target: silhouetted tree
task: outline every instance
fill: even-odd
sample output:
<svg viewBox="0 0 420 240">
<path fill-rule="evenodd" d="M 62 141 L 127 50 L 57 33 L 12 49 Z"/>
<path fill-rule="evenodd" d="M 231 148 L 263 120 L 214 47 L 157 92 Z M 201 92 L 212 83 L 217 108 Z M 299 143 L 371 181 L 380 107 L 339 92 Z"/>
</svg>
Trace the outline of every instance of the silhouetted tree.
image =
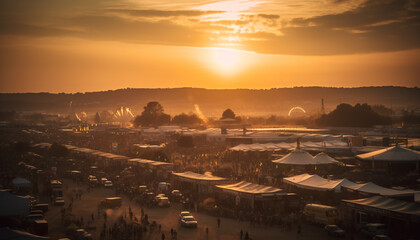
<svg viewBox="0 0 420 240">
<path fill-rule="evenodd" d="M 151 126 L 155 127 L 167 124 L 169 124 L 171 119 L 170 115 L 164 113 L 164 110 L 161 104 L 157 102 L 149 102 L 144 108 L 144 110 L 141 115 L 137 116 L 135 118 L 133 123 L 135 127 L 142 126 Z"/>
<path fill-rule="evenodd" d="M 235 113 L 230 109 L 226 109 L 222 114 L 221 120 L 222 119 L 235 119 L 236 117 Z"/>
<path fill-rule="evenodd" d="M 98 124 L 102 121 L 101 120 L 99 113 L 97 112 L 94 118 L 94 122 L 97 124 Z"/>
<path fill-rule="evenodd" d="M 183 113 L 173 117 L 172 122 L 173 124 L 186 125 L 199 125 L 203 123 L 203 120 L 199 118 L 196 114 L 192 113 L 188 115 L 188 114 Z"/>
<path fill-rule="evenodd" d="M 373 105 L 371 109 L 377 113 L 382 116 L 391 117 L 394 113 L 394 111 L 392 109 L 388 108 L 383 105 Z"/>
<path fill-rule="evenodd" d="M 392 122 L 391 118 L 382 116 L 372 110 L 371 106 L 367 104 L 356 104 L 354 107 L 349 104 L 344 104 L 344 103 L 337 106 L 337 108 L 328 114 L 322 115 L 318 120 L 318 124 L 325 126 L 350 127 L 370 127 L 374 125 L 382 125 L 391 124 Z"/>
<path fill-rule="evenodd" d="M 100 114 L 100 118 L 101 122 L 110 122 L 114 121 L 114 117 L 112 113 L 112 112 L 105 110 L 106 111 L 102 111 Z"/>
</svg>

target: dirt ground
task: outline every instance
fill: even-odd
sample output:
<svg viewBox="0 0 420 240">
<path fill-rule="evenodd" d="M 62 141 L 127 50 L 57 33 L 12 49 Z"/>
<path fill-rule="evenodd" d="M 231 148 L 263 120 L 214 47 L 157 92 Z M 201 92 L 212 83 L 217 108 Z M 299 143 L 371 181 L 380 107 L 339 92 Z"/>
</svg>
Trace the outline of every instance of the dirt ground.
<svg viewBox="0 0 420 240">
<path fill-rule="evenodd" d="M 198 229 L 192 229 L 181 227 L 178 221 L 178 216 L 181 210 L 181 205 L 174 202 L 170 208 L 151 208 L 143 207 L 144 212 L 148 214 L 150 222 L 156 221 L 157 225 L 161 224 L 161 232 L 157 230 L 146 232 L 144 239 L 153 239 L 160 240 L 162 233 L 165 233 L 166 239 L 170 239 L 170 230 L 171 228 L 177 231 L 179 240 L 200 239 L 206 240 L 217 239 L 240 239 L 240 231 L 247 232 L 252 240 L 287 239 L 315 240 L 320 239 L 335 239 L 332 237 L 328 237 L 323 228 L 320 226 L 302 224 L 302 234 L 297 234 L 297 227 L 295 224 L 290 231 L 283 231 L 278 227 L 251 226 L 249 222 L 240 222 L 236 220 L 227 218 L 221 218 L 221 225 L 219 229 L 217 226 L 217 218 L 206 214 L 197 212 L 191 212 L 198 222 Z M 76 198 L 75 192 L 80 189 L 83 191 L 82 200 L 74 200 L 72 206 L 72 213 L 77 219 L 83 217 L 84 226 L 87 231 L 91 233 L 94 239 L 98 239 L 105 220 L 102 214 L 98 218 L 98 204 L 103 198 L 116 196 L 114 189 L 106 189 L 102 187 L 95 188 L 92 192 L 87 192 L 87 185 L 82 185 L 78 186 L 71 180 L 64 180 L 64 191 L 65 207 L 68 207 L 72 197 Z M 121 207 L 113 210 L 111 209 L 106 210 L 107 216 L 107 225 L 111 226 L 122 216 L 129 222 L 129 210 L 130 206 L 137 220 L 141 218 L 141 206 L 134 202 L 130 202 L 127 196 L 122 195 L 123 203 Z M 65 237 L 64 228 L 61 223 L 61 212 L 62 206 L 54 206 L 50 204 L 50 208 L 46 215 L 46 218 L 49 224 L 49 232 L 48 236 L 54 239 Z M 206 228 L 210 229 L 206 235 Z M 94 220 L 90 217 L 94 214 Z"/>
</svg>

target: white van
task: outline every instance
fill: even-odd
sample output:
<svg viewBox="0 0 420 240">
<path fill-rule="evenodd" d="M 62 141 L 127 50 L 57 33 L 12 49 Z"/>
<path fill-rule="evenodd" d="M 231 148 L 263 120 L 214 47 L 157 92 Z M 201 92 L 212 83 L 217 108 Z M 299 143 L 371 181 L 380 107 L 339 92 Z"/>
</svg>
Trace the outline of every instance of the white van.
<svg viewBox="0 0 420 240">
<path fill-rule="evenodd" d="M 158 187 L 158 192 L 165 192 L 169 190 L 171 186 L 171 184 L 166 182 L 159 182 Z"/>
</svg>

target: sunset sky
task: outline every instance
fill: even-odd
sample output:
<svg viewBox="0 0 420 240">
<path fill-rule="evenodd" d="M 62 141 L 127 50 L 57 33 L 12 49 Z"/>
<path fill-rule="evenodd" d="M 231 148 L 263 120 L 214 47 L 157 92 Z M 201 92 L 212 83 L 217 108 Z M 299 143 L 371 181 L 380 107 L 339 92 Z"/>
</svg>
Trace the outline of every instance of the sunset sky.
<svg viewBox="0 0 420 240">
<path fill-rule="evenodd" d="M 403 86 L 420 86 L 420 0 L 236 0 L 221 1 L 213 0 L 113 0 L 0 0 L 0 92 L 76 92 L 95 91 L 124 88 L 158 88 L 181 87 L 224 88 L 269 88 L 303 86 L 327 86 L 342 87 L 394 85 Z"/>
</svg>

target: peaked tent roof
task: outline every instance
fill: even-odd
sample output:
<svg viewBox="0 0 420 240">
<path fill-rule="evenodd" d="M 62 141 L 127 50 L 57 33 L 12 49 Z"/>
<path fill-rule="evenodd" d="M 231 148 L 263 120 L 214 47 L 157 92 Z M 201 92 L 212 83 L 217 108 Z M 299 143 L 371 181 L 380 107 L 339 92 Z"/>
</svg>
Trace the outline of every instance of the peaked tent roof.
<svg viewBox="0 0 420 240">
<path fill-rule="evenodd" d="M 315 190 L 322 191 L 335 190 L 333 191 L 340 192 L 341 190 L 341 186 L 349 186 L 354 185 L 356 184 L 346 179 L 330 180 L 321 177 L 317 175 L 315 175 L 305 174 L 307 173 L 295 176 L 286 178 L 283 178 L 283 181 L 289 184 L 294 185 L 300 188 Z"/>
<path fill-rule="evenodd" d="M 274 160 L 272 162 L 281 164 L 300 165 L 310 165 L 329 164 L 339 164 L 340 162 L 336 160 L 324 153 L 320 153 L 314 157 L 307 152 L 299 148 L 296 148 L 288 154 L 280 159 Z"/>
<path fill-rule="evenodd" d="M 309 153 L 305 151 L 300 149 L 301 148 L 296 148 L 288 154 L 286 155 L 280 159 L 274 160 L 271 162 L 282 164 L 301 165 L 306 165 L 315 164 L 315 162 L 313 158 Z"/>
<path fill-rule="evenodd" d="M 322 152 L 318 154 L 314 157 L 316 164 L 340 164 L 340 162 L 331 157 L 325 153 L 323 152 Z"/>
<path fill-rule="evenodd" d="M 220 188 L 229 192 L 239 192 L 251 194 L 272 194 L 284 192 L 284 190 L 270 186 L 261 185 L 248 182 L 244 181 L 242 181 L 234 184 L 222 185 L 216 185 L 216 187 Z"/>
<path fill-rule="evenodd" d="M 420 152 L 398 146 L 395 146 L 375 151 L 363 154 L 357 155 L 358 158 L 364 160 L 390 161 L 420 161 Z"/>
</svg>

